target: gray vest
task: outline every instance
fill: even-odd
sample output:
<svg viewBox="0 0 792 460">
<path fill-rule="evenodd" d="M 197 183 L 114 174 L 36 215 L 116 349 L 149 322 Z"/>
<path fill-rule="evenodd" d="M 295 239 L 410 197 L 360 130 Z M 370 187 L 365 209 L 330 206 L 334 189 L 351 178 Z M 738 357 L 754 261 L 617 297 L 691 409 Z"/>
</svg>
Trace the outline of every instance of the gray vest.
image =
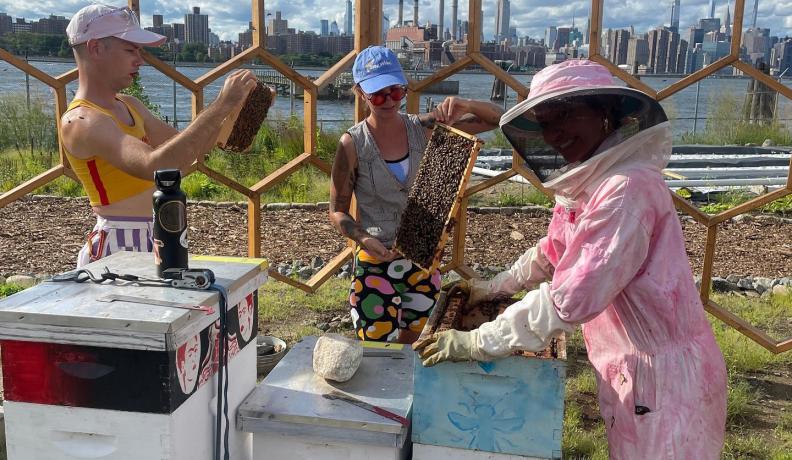
<svg viewBox="0 0 792 460">
<path fill-rule="evenodd" d="M 347 131 L 353 139 L 358 162 L 357 175 L 354 191 L 358 206 L 360 223 L 363 228 L 379 240 L 388 248 L 394 244 L 396 230 L 401 215 L 406 205 L 408 192 L 413 183 L 428 140 L 417 116 L 412 114 L 401 114 L 407 129 L 409 156 L 409 173 L 406 183 L 402 184 L 393 174 L 387 166 L 365 121 L 356 124 Z"/>
</svg>

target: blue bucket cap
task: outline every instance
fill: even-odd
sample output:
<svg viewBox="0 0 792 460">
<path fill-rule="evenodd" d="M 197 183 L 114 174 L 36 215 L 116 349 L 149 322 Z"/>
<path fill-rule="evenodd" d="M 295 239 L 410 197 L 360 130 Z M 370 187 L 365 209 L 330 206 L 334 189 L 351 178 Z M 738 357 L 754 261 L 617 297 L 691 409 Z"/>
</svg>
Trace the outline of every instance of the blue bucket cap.
<svg viewBox="0 0 792 460">
<path fill-rule="evenodd" d="M 372 94 L 384 88 L 395 85 L 406 85 L 408 84 L 396 55 L 388 48 L 381 46 L 370 46 L 359 53 L 356 58 L 353 67 L 353 74 L 354 82 L 359 85 L 364 92 L 368 94 Z"/>
</svg>

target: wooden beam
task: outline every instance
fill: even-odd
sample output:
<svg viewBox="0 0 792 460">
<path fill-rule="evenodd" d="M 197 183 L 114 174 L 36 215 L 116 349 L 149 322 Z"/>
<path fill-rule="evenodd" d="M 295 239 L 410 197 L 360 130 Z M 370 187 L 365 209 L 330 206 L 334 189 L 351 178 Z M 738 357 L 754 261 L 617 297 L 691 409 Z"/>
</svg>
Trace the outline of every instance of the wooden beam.
<svg viewBox="0 0 792 460">
<path fill-rule="evenodd" d="M 304 88 L 304 94 L 303 98 L 304 106 L 303 110 L 304 122 L 304 151 L 315 155 L 317 147 L 317 114 L 318 92 L 315 86 Z"/>
<path fill-rule="evenodd" d="M 529 181 L 533 186 L 544 194 L 549 197 L 554 197 L 554 193 L 550 190 L 544 187 L 543 183 L 536 175 L 532 170 L 525 165 L 521 163 L 522 164 L 513 164 L 512 169 L 516 171 L 520 175 Z"/>
<path fill-rule="evenodd" d="M 600 46 L 602 22 L 603 0 L 591 0 L 591 11 L 589 31 L 589 53 L 591 59 L 596 56 L 600 56 Z M 550 47 L 552 44 L 548 44 Z"/>
<path fill-rule="evenodd" d="M 469 19 L 467 51 L 468 55 L 471 56 L 480 52 L 480 46 L 482 39 L 481 35 L 482 13 L 482 0 L 469 0 L 469 10 L 468 17 Z"/>
<path fill-rule="evenodd" d="M 714 256 L 716 245 L 717 229 L 717 225 L 712 225 L 707 228 L 707 237 L 702 272 L 702 276 L 700 288 L 700 292 L 701 298 L 704 303 L 708 302 L 710 299 L 712 272 L 714 261 Z"/>
<path fill-rule="evenodd" d="M 326 71 L 318 78 L 313 82 L 319 90 L 320 89 L 336 79 L 338 75 L 348 68 L 351 67 L 356 57 L 357 54 L 354 50 L 350 52 Z"/>
<path fill-rule="evenodd" d="M 315 167 L 329 176 L 332 171 L 332 167 L 330 164 L 314 154 L 309 157 L 308 162 Z"/>
<path fill-rule="evenodd" d="M 286 179 L 293 172 L 302 166 L 304 162 L 308 161 L 312 154 L 310 153 L 303 153 L 279 168 L 251 187 L 250 190 L 257 194 L 261 194 Z"/>
<path fill-rule="evenodd" d="M 461 59 L 448 66 L 442 68 L 428 77 L 421 80 L 411 80 L 408 88 L 412 91 L 421 92 L 431 85 L 444 80 L 454 74 L 460 71 L 473 62 L 473 60 L 468 56 L 466 56 Z"/>
<path fill-rule="evenodd" d="M 468 280 L 474 278 L 480 278 L 476 272 L 470 266 L 463 264 L 455 266 L 454 270 L 462 277 Z"/>
<path fill-rule="evenodd" d="M 197 116 L 203 109 L 204 105 L 204 98 L 203 89 L 204 88 L 200 87 L 193 91 L 191 96 L 192 108 L 192 120 L 194 120 Z"/>
<path fill-rule="evenodd" d="M 4 60 L 13 66 L 37 79 L 46 85 L 54 88 L 58 88 L 65 85 L 65 84 L 43 71 L 42 71 L 26 62 L 26 61 L 15 56 L 4 49 L 0 47 L 0 59 Z"/>
<path fill-rule="evenodd" d="M 255 47 L 249 47 L 241 53 L 235 56 L 229 60 L 217 66 L 195 80 L 194 84 L 198 87 L 203 88 L 212 82 L 225 75 L 244 64 L 245 62 L 253 59 L 259 56 L 261 50 Z"/>
<path fill-rule="evenodd" d="M 735 61 L 739 61 L 742 42 L 743 24 L 745 0 L 735 0 L 734 9 L 734 15 L 732 27 L 731 48 L 730 53 L 735 59 Z"/>
<path fill-rule="evenodd" d="M 268 272 L 269 277 L 299 289 L 309 294 L 313 294 L 313 289 L 309 286 L 305 284 L 293 279 L 290 277 L 282 275 L 275 269 L 269 269 Z"/>
<path fill-rule="evenodd" d="M 309 279 L 306 284 L 310 287 L 312 292 L 314 292 L 348 261 L 353 257 L 354 253 L 353 249 L 349 247 L 345 247 L 345 248 Z"/>
<path fill-rule="evenodd" d="M 66 84 L 78 79 L 79 74 L 78 73 L 78 69 L 74 68 L 56 77 L 56 79 L 62 83 L 65 89 Z"/>
<path fill-rule="evenodd" d="M 64 166 L 60 164 L 42 173 L 4 193 L 0 194 L 0 208 L 4 207 L 10 203 L 63 175 L 64 173 Z"/>
<path fill-rule="evenodd" d="M 316 86 L 312 81 L 284 63 L 278 58 L 267 51 L 262 49 L 254 49 L 254 52 L 264 61 L 276 70 L 305 89 Z"/>
<path fill-rule="evenodd" d="M 261 257 L 261 200 L 260 196 L 248 196 L 248 216 L 247 220 L 248 248 L 248 256 L 255 258 Z"/>
<path fill-rule="evenodd" d="M 452 263 L 454 267 L 464 265 L 464 258 L 467 228 L 467 211 L 469 203 L 468 198 L 464 197 L 461 200 L 455 216 L 456 222 L 454 230 L 454 234 L 452 244 Z"/>
<path fill-rule="evenodd" d="M 607 68 L 612 74 L 626 83 L 631 87 L 639 90 L 649 95 L 653 98 L 656 98 L 657 92 L 652 88 L 639 79 L 621 69 L 605 58 L 600 55 L 595 55 L 590 58 L 590 60 L 599 63 Z"/>
<path fill-rule="evenodd" d="M 467 188 L 464 193 L 464 197 L 468 198 L 474 194 L 498 184 L 518 174 L 514 169 L 510 169 L 495 176 L 487 179 L 473 186 Z"/>
<path fill-rule="evenodd" d="M 699 223 L 705 226 L 709 226 L 710 224 L 711 217 L 696 207 L 691 203 L 676 193 L 669 189 L 669 192 L 676 207 L 690 216 Z"/>
<path fill-rule="evenodd" d="M 792 338 L 789 338 L 777 343 L 775 350 L 771 350 L 775 353 L 778 354 L 786 352 L 792 350 Z"/>
<path fill-rule="evenodd" d="M 730 219 L 736 216 L 755 209 L 776 200 L 788 195 L 792 192 L 785 188 L 781 188 L 765 195 L 759 196 L 723 212 L 713 217 L 710 221 L 713 225 Z"/>
<path fill-rule="evenodd" d="M 369 46 L 370 42 L 368 30 L 368 18 L 361 13 L 368 10 L 369 4 L 372 0 L 355 0 L 354 9 L 358 13 L 354 15 L 354 51 L 358 53 Z"/>
<path fill-rule="evenodd" d="M 219 172 L 212 169 L 202 162 L 198 162 L 196 166 L 197 170 L 219 183 L 249 198 L 258 196 L 245 186 Z"/>
<path fill-rule="evenodd" d="M 792 99 L 792 88 L 788 87 L 777 80 L 765 74 L 751 65 L 741 61 L 737 61 L 732 65 L 736 68 L 740 70 L 745 74 L 761 82 L 772 89 L 780 93 L 788 99 Z"/>
<path fill-rule="evenodd" d="M 62 117 L 65 113 L 68 107 L 66 92 L 66 87 L 62 86 L 54 89 L 55 103 L 55 116 L 57 135 L 60 163 L 66 167 L 70 167 L 66 154 L 66 150 L 61 135 L 61 131 Z"/>
<path fill-rule="evenodd" d="M 195 82 L 182 74 L 173 67 L 167 64 L 143 49 L 141 54 L 144 60 L 156 69 L 172 80 L 174 80 L 183 87 L 191 91 L 196 91 L 199 87 Z"/>
<path fill-rule="evenodd" d="M 775 353 L 779 353 L 785 350 L 780 350 L 775 340 L 762 331 L 731 312 L 721 307 L 711 299 L 704 303 L 705 310 L 711 314 L 769 351 Z"/>
<path fill-rule="evenodd" d="M 128 7 L 135 12 L 138 17 L 139 19 L 140 17 L 140 4 L 139 0 L 128 0 Z"/>
<path fill-rule="evenodd" d="M 711 75 L 723 68 L 735 62 L 736 60 L 733 56 L 729 55 L 716 61 L 710 65 L 702 69 L 684 77 L 671 85 L 657 92 L 657 97 L 655 98 L 659 101 L 671 96 L 674 94 Z"/>
<path fill-rule="evenodd" d="M 265 5 L 264 0 L 252 0 L 252 46 L 254 48 L 266 49 L 265 18 Z"/>
<path fill-rule="evenodd" d="M 408 113 L 414 114 L 418 114 L 420 111 L 420 102 L 421 92 L 407 92 L 407 100 L 406 109 Z"/>
</svg>

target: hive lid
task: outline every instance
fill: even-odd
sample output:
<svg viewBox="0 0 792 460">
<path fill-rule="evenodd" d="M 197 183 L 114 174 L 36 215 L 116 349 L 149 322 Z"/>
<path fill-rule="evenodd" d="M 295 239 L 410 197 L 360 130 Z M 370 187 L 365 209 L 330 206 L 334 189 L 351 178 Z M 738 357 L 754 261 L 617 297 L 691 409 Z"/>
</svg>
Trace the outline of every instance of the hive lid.
<svg viewBox="0 0 792 460">
<path fill-rule="evenodd" d="M 323 395 L 336 391 L 408 419 L 411 410 L 414 361 L 414 352 L 407 346 L 364 343 L 363 359 L 356 373 L 349 381 L 341 383 L 327 381 L 315 374 L 312 367 L 312 354 L 317 338 L 310 336 L 297 343 L 246 399 L 238 409 L 238 425 L 241 430 L 249 432 L 276 432 L 327 440 L 402 447 L 409 428 L 398 422 L 364 409 L 347 401 L 326 399 Z"/>
<path fill-rule="evenodd" d="M 115 281 L 102 283 L 45 282 L 4 299 L 0 300 L 0 340 L 22 340 L 129 349 L 160 350 L 172 350 L 186 337 L 201 331 L 217 320 L 219 296 L 216 291 L 179 289 L 155 286 L 140 286 L 132 283 Z M 190 268 L 205 268 L 214 271 L 217 283 L 229 292 L 228 309 L 232 308 L 267 280 L 266 263 L 263 259 L 227 258 L 191 256 L 189 262 Z M 106 267 L 117 274 L 132 274 L 148 278 L 156 278 L 156 270 L 151 253 L 119 252 L 83 267 L 100 276 Z M 189 306 L 212 306 L 213 313 L 163 306 L 168 303 Z"/>
</svg>

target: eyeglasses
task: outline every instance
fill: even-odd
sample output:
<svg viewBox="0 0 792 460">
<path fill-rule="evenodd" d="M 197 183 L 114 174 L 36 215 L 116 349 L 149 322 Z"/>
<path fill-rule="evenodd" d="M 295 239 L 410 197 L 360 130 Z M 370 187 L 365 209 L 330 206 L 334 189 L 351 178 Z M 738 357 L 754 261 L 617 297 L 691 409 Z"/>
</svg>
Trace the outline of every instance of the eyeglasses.
<svg viewBox="0 0 792 460">
<path fill-rule="evenodd" d="M 92 18 L 86 23 L 82 31 L 83 34 L 87 33 L 89 27 L 94 21 L 105 16 L 116 15 L 126 22 L 129 28 L 139 27 L 140 26 L 137 14 L 133 10 L 128 7 L 121 7 L 106 12 Z"/>
<path fill-rule="evenodd" d="M 392 86 L 388 92 L 385 92 L 385 90 L 381 90 L 374 93 L 366 96 L 373 106 L 380 106 L 384 104 L 388 98 L 395 102 L 401 101 L 405 97 L 407 92 L 407 88 L 398 84 L 397 86 Z"/>
</svg>

